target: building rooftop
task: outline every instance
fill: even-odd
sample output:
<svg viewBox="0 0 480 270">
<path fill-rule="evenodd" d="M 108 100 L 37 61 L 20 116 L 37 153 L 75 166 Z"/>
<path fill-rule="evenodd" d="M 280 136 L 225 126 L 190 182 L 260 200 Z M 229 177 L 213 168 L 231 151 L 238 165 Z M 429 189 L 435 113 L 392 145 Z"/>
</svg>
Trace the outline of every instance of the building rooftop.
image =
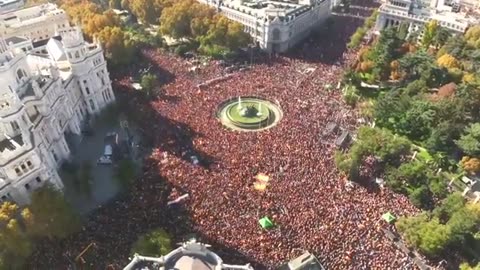
<svg viewBox="0 0 480 270">
<path fill-rule="evenodd" d="M 21 26 L 40 23 L 46 20 L 47 17 L 63 14 L 66 18 L 65 12 L 56 5 L 51 3 L 44 4 L 6 12 L 0 15 L 0 23 L 6 27 L 17 28 Z"/>
<path fill-rule="evenodd" d="M 12 151 L 16 149 L 17 148 L 16 144 L 21 146 L 24 144 L 22 135 L 20 134 L 12 138 L 4 138 L 4 139 L 0 141 L 0 152 L 5 152 L 3 151 L 8 150 Z"/>
<path fill-rule="evenodd" d="M 182 244 L 182 246 L 161 257 L 147 257 L 136 254 L 132 260 L 123 270 L 164 270 L 168 269 L 183 270 L 219 270 L 223 269 L 236 270 L 254 270 L 249 264 L 243 265 L 232 265 L 224 264 L 221 258 L 216 254 L 208 249 L 208 245 L 196 242 L 195 240 L 191 240 Z"/>
<path fill-rule="evenodd" d="M 13 36 L 5 39 L 6 44 L 16 44 L 21 43 L 29 40 L 26 38 L 21 37 L 17 36 Z"/>
<path fill-rule="evenodd" d="M 286 17 L 294 17 L 302 14 L 310 10 L 311 10 L 311 5 L 301 3 L 300 1 L 282 1 L 266 0 L 260 1 L 248 0 L 244 1 L 236 0 L 224 0 L 222 3 L 223 6 L 234 9 L 246 14 L 260 18 L 265 18 L 265 19 L 273 17 L 285 18 Z"/>
</svg>

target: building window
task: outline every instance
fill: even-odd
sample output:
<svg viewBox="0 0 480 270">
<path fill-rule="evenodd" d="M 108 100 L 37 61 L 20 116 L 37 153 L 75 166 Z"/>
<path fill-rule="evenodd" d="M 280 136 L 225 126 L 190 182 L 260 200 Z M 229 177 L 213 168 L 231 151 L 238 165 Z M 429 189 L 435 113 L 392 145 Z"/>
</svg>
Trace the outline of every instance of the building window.
<svg viewBox="0 0 480 270">
<path fill-rule="evenodd" d="M 80 58 L 80 56 L 79 51 L 76 51 L 75 54 L 75 59 Z"/>
<path fill-rule="evenodd" d="M 13 130 L 14 131 L 16 131 L 20 129 L 19 125 L 18 125 L 17 121 L 14 121 L 10 122 L 10 123 Z"/>
<path fill-rule="evenodd" d="M 32 161 L 27 160 L 26 163 L 29 168 L 32 168 L 33 166 L 34 165 L 30 162 Z"/>
<path fill-rule="evenodd" d="M 42 181 L 40 177 L 36 177 L 35 179 L 37 183 L 41 183 Z"/>
<path fill-rule="evenodd" d="M 30 190 L 30 185 L 29 184 L 25 184 L 25 188 L 26 190 Z"/>
<path fill-rule="evenodd" d="M 26 74 L 24 70 L 22 69 L 18 69 L 17 72 L 17 76 L 18 80 L 22 79 L 25 75 L 26 77 Z"/>
<path fill-rule="evenodd" d="M 26 171 L 26 166 L 23 164 L 21 164 L 21 169 L 24 171 Z"/>
<path fill-rule="evenodd" d="M 21 170 L 17 167 L 16 169 L 15 167 L 15 171 L 17 175 L 17 176 L 21 176 L 22 174 Z"/>
<path fill-rule="evenodd" d="M 86 90 L 86 94 L 89 95 L 90 93 L 89 88 L 87 87 L 84 89 Z"/>
<path fill-rule="evenodd" d="M 58 161 L 58 157 L 55 152 L 54 150 L 51 150 L 52 155 L 55 161 L 57 162 Z"/>
<path fill-rule="evenodd" d="M 92 110 L 95 110 L 95 105 L 93 101 L 94 100 L 89 100 L 90 106 Z"/>
</svg>

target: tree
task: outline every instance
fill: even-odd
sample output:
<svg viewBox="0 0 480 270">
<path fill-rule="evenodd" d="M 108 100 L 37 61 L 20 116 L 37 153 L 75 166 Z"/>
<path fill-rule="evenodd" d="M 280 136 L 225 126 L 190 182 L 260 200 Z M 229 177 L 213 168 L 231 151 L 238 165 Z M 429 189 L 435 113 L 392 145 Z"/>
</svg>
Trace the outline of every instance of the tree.
<svg viewBox="0 0 480 270">
<path fill-rule="evenodd" d="M 459 63 L 457 59 L 448 53 L 443 55 L 439 58 L 438 58 L 437 62 L 440 67 L 444 67 L 448 69 L 458 68 L 459 67 Z"/>
<path fill-rule="evenodd" d="M 475 123 L 465 128 L 464 133 L 460 138 L 460 139 L 456 141 L 457 146 L 465 153 L 472 156 L 480 154 L 480 123 Z"/>
<path fill-rule="evenodd" d="M 411 80 L 415 80 L 420 78 L 425 71 L 431 69 L 433 65 L 433 58 L 423 51 L 418 50 L 414 53 L 410 53 L 406 55 L 400 59 L 400 69 L 406 73 L 406 79 Z"/>
<path fill-rule="evenodd" d="M 452 234 L 449 226 L 440 223 L 438 218 L 429 219 L 427 212 L 413 217 L 400 218 L 396 224 L 398 229 L 405 238 L 408 243 L 416 247 L 429 256 L 433 257 L 439 255 L 446 247 L 450 243 Z"/>
<path fill-rule="evenodd" d="M 451 218 L 448 220 L 447 224 L 450 228 L 452 235 L 452 242 L 456 244 L 464 244 L 466 236 L 476 232 L 477 231 L 477 227 L 480 223 L 480 216 L 472 211 L 470 208 L 465 207 L 461 209 L 452 214 Z"/>
<path fill-rule="evenodd" d="M 447 196 L 444 200 L 441 201 L 440 205 L 436 207 L 433 211 L 433 215 L 438 218 L 441 222 L 445 223 L 451 218 L 453 214 L 463 208 L 464 208 L 466 201 L 465 203 L 465 198 L 459 193 L 451 193 L 451 194 Z"/>
<path fill-rule="evenodd" d="M 131 63 L 135 54 L 135 46 L 134 42 L 130 38 L 121 28 L 117 27 L 113 27 L 107 26 L 100 31 L 96 36 L 100 41 L 105 49 L 106 56 L 113 64 L 118 65 L 123 65 Z"/>
<path fill-rule="evenodd" d="M 397 168 L 393 167 L 387 168 L 385 176 L 386 184 L 396 192 L 407 193 L 409 187 L 414 188 L 423 186 L 427 181 L 427 177 L 426 173 L 428 169 L 429 170 L 425 163 L 418 161 L 414 160 L 414 161 L 403 163 Z"/>
<path fill-rule="evenodd" d="M 166 254 L 172 250 L 171 241 L 170 235 L 166 231 L 162 229 L 156 229 L 142 236 L 137 240 L 133 246 L 131 253 L 133 254 L 137 253 L 144 256 L 155 256 L 157 257 Z"/>
<path fill-rule="evenodd" d="M 465 34 L 464 37 L 466 41 L 469 45 L 474 47 L 476 48 L 480 48 L 480 26 L 478 25 L 477 25 L 469 28 Z"/>
<path fill-rule="evenodd" d="M 434 41 L 436 35 L 440 26 L 439 27 L 438 21 L 435 20 L 431 20 L 425 25 L 423 38 L 422 39 L 422 45 L 424 48 L 428 48 Z"/>
<path fill-rule="evenodd" d="M 412 203 L 414 205 L 419 208 L 427 208 L 431 200 L 431 195 L 429 190 L 427 186 L 423 185 L 420 186 L 415 188 L 409 192 L 409 199 Z"/>
<path fill-rule="evenodd" d="M 349 152 L 345 154 L 338 153 L 335 158 L 335 162 L 340 169 L 349 175 L 350 179 L 356 181 L 359 174 L 360 164 L 361 166 L 366 156 L 372 156 L 378 160 L 387 164 L 394 164 L 404 155 L 409 152 L 411 144 L 408 140 L 403 137 L 394 135 L 389 131 L 385 129 L 367 127 L 366 125 L 359 128 L 357 139 L 351 147 Z"/>
<path fill-rule="evenodd" d="M 461 161 L 461 167 L 466 171 L 471 174 L 475 174 L 480 171 L 480 159 L 478 158 L 473 158 L 466 156 L 464 156 Z"/>
<path fill-rule="evenodd" d="M 214 11 L 208 7 L 203 6 L 192 0 L 184 0 L 175 2 L 172 6 L 165 8 L 162 13 L 160 19 L 160 29 L 162 34 L 170 36 L 177 39 L 182 38 L 189 38 L 194 37 L 192 32 L 191 23 L 193 18 L 198 17 L 203 17 L 200 15 L 205 15 L 205 11 L 210 11 L 213 18 Z"/>
<path fill-rule="evenodd" d="M 471 266 L 467 263 L 462 263 L 459 268 L 459 270 L 480 270 L 480 263 L 479 263 L 475 266 Z"/>
<path fill-rule="evenodd" d="M 446 43 L 451 36 L 451 34 L 449 30 L 443 27 L 439 27 L 434 36 L 433 41 L 434 46 L 438 49 L 439 48 L 446 44 Z"/>
<path fill-rule="evenodd" d="M 142 89 L 147 96 L 152 97 L 155 93 L 158 86 L 158 79 L 156 75 L 151 73 L 150 73 L 143 75 L 141 79 L 141 83 Z"/>
<path fill-rule="evenodd" d="M 69 204 L 64 199 L 63 194 L 50 185 L 46 185 L 32 192 L 32 195 L 30 208 L 35 220 L 35 226 L 32 227 L 31 234 L 38 236 L 52 238 L 64 238 L 79 228 L 79 218 Z"/>
<path fill-rule="evenodd" d="M 367 31 L 368 30 L 364 27 L 359 27 L 350 38 L 350 40 L 348 44 L 347 45 L 348 48 L 353 49 L 358 47 L 361 43 Z"/>
</svg>

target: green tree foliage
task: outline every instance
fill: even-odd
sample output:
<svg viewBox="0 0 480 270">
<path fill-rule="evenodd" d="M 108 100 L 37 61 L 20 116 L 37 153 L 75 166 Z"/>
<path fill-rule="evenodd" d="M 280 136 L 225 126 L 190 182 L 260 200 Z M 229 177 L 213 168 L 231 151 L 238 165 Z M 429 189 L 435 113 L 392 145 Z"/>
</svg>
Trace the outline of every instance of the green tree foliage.
<svg viewBox="0 0 480 270">
<path fill-rule="evenodd" d="M 478 25 L 477 25 L 469 28 L 465 34 L 465 39 L 467 43 L 471 46 L 476 48 L 480 48 L 480 26 Z"/>
<path fill-rule="evenodd" d="M 166 254 L 172 250 L 171 236 L 165 230 L 161 229 L 156 229 L 142 236 L 137 240 L 133 246 L 131 253 L 133 254 L 137 253 L 144 256 L 155 256 L 157 257 Z"/>
<path fill-rule="evenodd" d="M 208 54 L 214 54 L 209 52 L 220 49 L 231 51 L 237 48 L 245 46 L 249 43 L 250 37 L 243 30 L 243 26 L 240 24 L 232 21 L 223 16 L 218 15 L 212 20 L 216 23 L 211 24 L 205 36 L 198 37 L 201 43 L 200 50 Z"/>
<path fill-rule="evenodd" d="M 448 221 L 451 218 L 453 214 L 461 209 L 465 206 L 466 202 L 464 197 L 459 193 L 456 192 L 449 195 L 442 201 L 440 205 L 436 207 L 433 211 L 433 215 L 437 217 L 444 223 Z"/>
<path fill-rule="evenodd" d="M 374 71 L 374 75 L 379 79 L 387 79 L 390 72 L 390 68 L 389 66 L 392 61 L 398 58 L 400 54 L 398 49 L 402 46 L 402 41 L 398 37 L 396 28 L 389 28 L 382 30 L 380 37 L 376 43 L 371 53 L 370 58 L 373 60 L 375 68 Z"/>
<path fill-rule="evenodd" d="M 447 186 L 444 179 L 438 177 L 428 164 L 422 161 L 416 160 L 403 163 L 398 167 L 389 167 L 386 169 L 385 176 L 386 184 L 395 191 L 408 195 L 412 203 L 416 206 L 422 208 L 428 208 L 431 204 L 432 194 L 439 198 L 444 198 L 447 192 Z"/>
<path fill-rule="evenodd" d="M 472 156 L 479 155 L 480 153 L 480 123 L 475 123 L 465 128 L 464 133 L 456 142 L 459 148 L 465 153 Z"/>
<path fill-rule="evenodd" d="M 348 44 L 347 45 L 348 48 L 352 49 L 357 48 L 361 44 L 364 37 L 368 30 L 364 27 L 359 27 L 350 38 L 350 40 Z"/>
<path fill-rule="evenodd" d="M 438 32 L 440 27 L 437 20 L 431 20 L 431 21 L 426 24 L 425 24 L 423 37 L 422 40 L 422 45 L 424 48 L 428 48 L 431 44 L 432 45 Z"/>
<path fill-rule="evenodd" d="M 147 96 L 152 97 L 154 96 L 157 90 L 158 84 L 158 79 L 156 75 L 154 74 L 149 73 L 142 76 L 140 84 L 141 84 L 142 88 L 142 90 Z"/>
<path fill-rule="evenodd" d="M 363 161 L 364 158 L 370 155 L 375 157 L 380 161 L 389 164 L 395 163 L 404 155 L 410 151 L 411 143 L 403 137 L 394 135 L 389 131 L 385 129 L 374 128 L 363 126 L 359 128 L 357 139 L 348 153 L 344 154 L 337 153 L 336 158 L 336 163 L 340 170 L 344 171 L 348 176 L 349 174 L 351 180 L 356 180 L 354 176 L 358 175 L 359 167 Z"/>
<path fill-rule="evenodd" d="M 79 229 L 79 218 L 69 204 L 65 200 L 62 193 L 51 186 L 47 185 L 34 191 L 32 194 L 30 209 L 35 219 L 35 226 L 32 227 L 31 232 L 34 235 L 42 237 L 55 238 L 64 238 L 73 232 Z"/>
<path fill-rule="evenodd" d="M 451 34 L 447 29 L 443 27 L 439 27 L 435 34 L 434 38 L 433 39 L 433 43 L 434 45 L 437 49 L 445 45 L 451 36 Z"/>
<path fill-rule="evenodd" d="M 115 65 L 124 65 L 128 64 L 132 62 L 135 55 L 135 44 L 125 32 L 119 27 L 104 27 L 96 36 L 100 41 L 105 49 L 107 58 Z"/>
<path fill-rule="evenodd" d="M 429 219 L 428 213 L 423 213 L 417 216 L 405 218 L 400 218 L 396 224 L 398 229 L 403 235 L 408 243 L 416 247 L 428 256 L 436 256 L 445 249 L 450 242 L 451 234 L 450 228 L 447 225 L 441 224 L 437 218 Z"/>
<path fill-rule="evenodd" d="M 467 263 L 462 263 L 459 268 L 459 270 L 480 270 L 480 263 L 479 263 L 475 266 L 471 266 Z"/>
</svg>

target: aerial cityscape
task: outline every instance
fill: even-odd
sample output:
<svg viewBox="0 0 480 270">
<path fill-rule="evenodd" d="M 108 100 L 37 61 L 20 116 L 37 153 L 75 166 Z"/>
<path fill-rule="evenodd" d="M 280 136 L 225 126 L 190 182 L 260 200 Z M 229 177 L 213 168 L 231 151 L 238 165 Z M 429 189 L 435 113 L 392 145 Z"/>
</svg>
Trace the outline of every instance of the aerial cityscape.
<svg viewBox="0 0 480 270">
<path fill-rule="evenodd" d="M 236 270 L 439 269 L 480 270 L 480 72 L 480 1 L 474 0 L 54 0 L 3 0 L 0 7 L 0 269 L 117 269 Z"/>
</svg>

